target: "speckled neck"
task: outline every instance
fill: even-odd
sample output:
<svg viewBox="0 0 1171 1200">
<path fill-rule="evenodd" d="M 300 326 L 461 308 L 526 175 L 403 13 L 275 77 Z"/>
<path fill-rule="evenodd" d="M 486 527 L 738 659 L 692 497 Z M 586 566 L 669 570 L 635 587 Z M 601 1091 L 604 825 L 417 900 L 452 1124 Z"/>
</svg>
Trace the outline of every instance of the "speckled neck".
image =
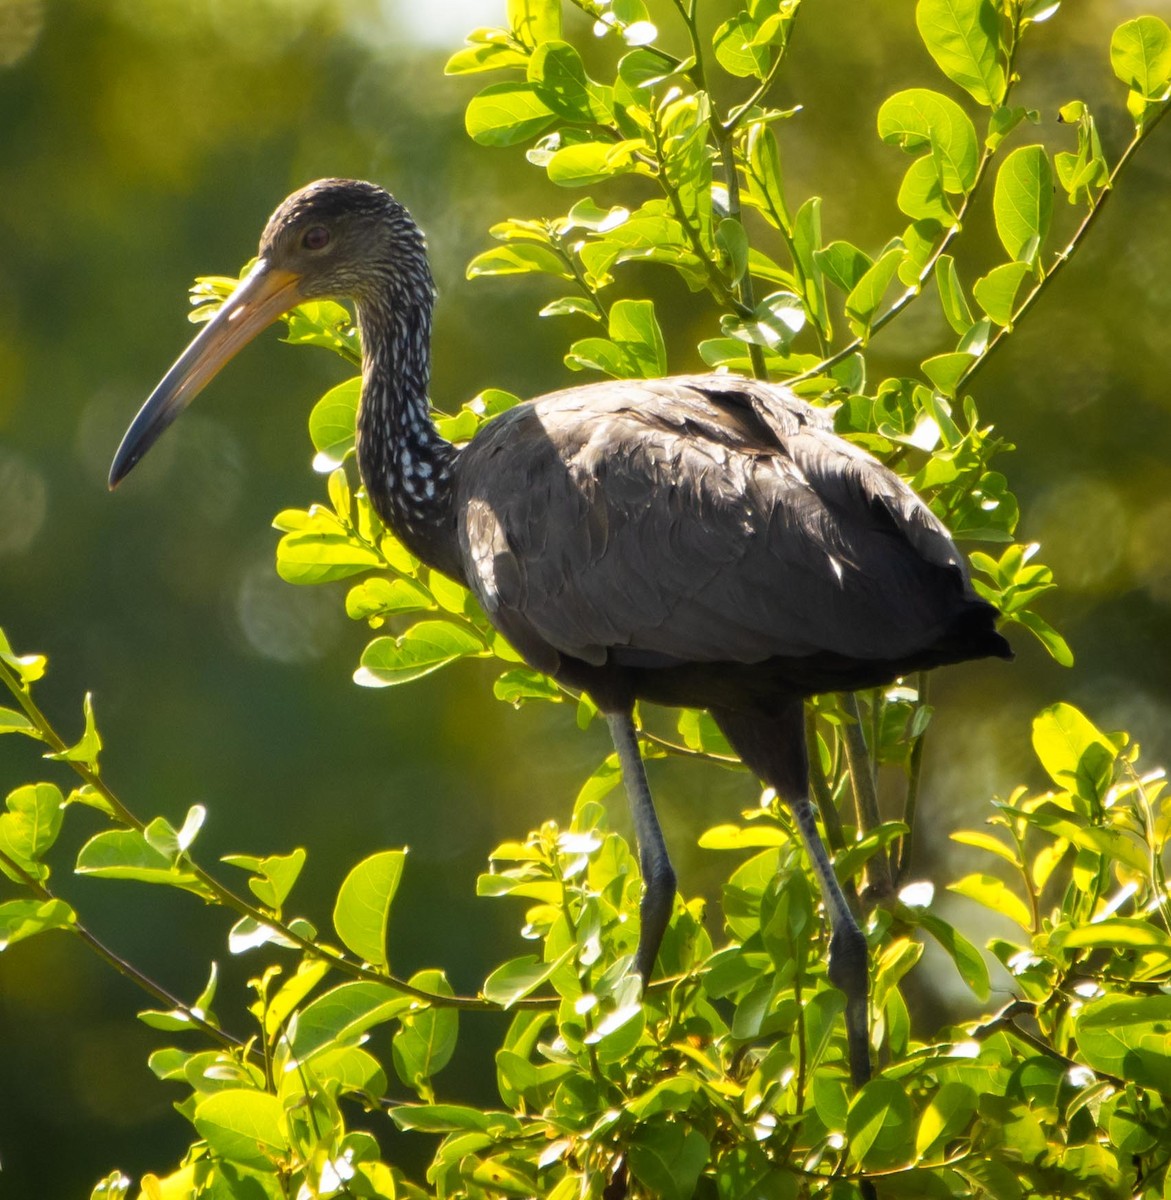
<svg viewBox="0 0 1171 1200">
<path fill-rule="evenodd" d="M 429 286 L 425 297 L 386 297 L 386 303 L 358 304 L 358 320 L 364 349 L 362 390 L 358 416 L 357 455 L 360 472 L 375 510 L 412 553 L 450 576 L 461 579 L 451 483 L 459 451 L 438 434 L 429 411 L 430 348 L 433 295 Z"/>
</svg>

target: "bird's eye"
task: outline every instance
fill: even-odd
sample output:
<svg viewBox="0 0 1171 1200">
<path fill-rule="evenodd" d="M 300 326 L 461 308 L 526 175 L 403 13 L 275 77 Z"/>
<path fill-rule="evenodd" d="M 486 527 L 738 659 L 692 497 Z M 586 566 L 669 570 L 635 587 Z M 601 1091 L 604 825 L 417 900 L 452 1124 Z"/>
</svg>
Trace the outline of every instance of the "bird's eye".
<svg viewBox="0 0 1171 1200">
<path fill-rule="evenodd" d="M 304 248 L 312 251 L 321 250 L 329 243 L 330 237 L 329 230 L 323 226 L 314 226 L 307 230 L 302 239 L 302 244 Z"/>
</svg>

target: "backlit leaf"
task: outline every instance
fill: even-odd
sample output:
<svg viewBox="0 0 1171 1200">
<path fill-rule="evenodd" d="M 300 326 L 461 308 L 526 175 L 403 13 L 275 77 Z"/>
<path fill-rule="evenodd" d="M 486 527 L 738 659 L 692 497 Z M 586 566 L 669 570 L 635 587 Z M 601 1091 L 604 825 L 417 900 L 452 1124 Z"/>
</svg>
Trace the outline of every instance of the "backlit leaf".
<svg viewBox="0 0 1171 1200">
<path fill-rule="evenodd" d="M 345 946 L 363 961 L 377 967 L 387 967 L 386 936 L 390 909 L 401 878 L 406 855 L 404 850 L 391 850 L 372 855 L 355 866 L 348 874 L 339 891 L 333 913 L 334 927 Z"/>
<path fill-rule="evenodd" d="M 981 105 L 994 106 L 1004 98 L 1006 80 L 999 49 L 999 14 L 992 0 L 919 0 L 916 10 L 916 24 L 925 45 L 939 67 L 951 80 L 967 90 Z"/>
<path fill-rule="evenodd" d="M 1052 217 L 1053 195 L 1053 175 L 1048 156 L 1043 146 L 1031 145 L 1016 149 L 1004 160 L 998 172 L 994 191 L 993 206 L 997 231 L 1003 245 L 1012 258 L 1031 263 L 1035 261 L 1047 235 Z"/>
<path fill-rule="evenodd" d="M 442 620 L 422 620 L 397 638 L 383 637 L 374 639 L 363 652 L 360 666 L 354 677 L 359 686 L 374 687 L 393 686 L 419 678 L 443 667 L 461 657 L 481 654 L 486 650 L 483 641 L 469 627 Z"/>
</svg>

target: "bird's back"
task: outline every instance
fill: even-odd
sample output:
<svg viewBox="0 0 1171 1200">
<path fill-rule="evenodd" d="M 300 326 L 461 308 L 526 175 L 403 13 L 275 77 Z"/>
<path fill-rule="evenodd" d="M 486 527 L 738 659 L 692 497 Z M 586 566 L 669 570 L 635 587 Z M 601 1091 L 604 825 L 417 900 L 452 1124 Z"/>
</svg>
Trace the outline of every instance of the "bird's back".
<svg viewBox="0 0 1171 1200">
<path fill-rule="evenodd" d="M 794 663 L 794 690 L 809 692 L 852 686 L 850 678 L 823 685 L 816 663 L 832 664 L 834 681 L 856 663 L 858 678 L 969 658 L 1010 653 L 994 626 L 995 610 L 974 594 L 962 556 L 937 518 L 895 474 L 831 432 L 827 415 L 781 388 L 730 375 L 599 383 L 551 394 L 510 411 L 488 425 L 461 455 L 457 503 L 460 545 L 469 583 L 494 621 L 535 666 L 555 673 L 568 659 L 598 667 L 653 672 L 721 663 L 736 666 Z"/>
</svg>

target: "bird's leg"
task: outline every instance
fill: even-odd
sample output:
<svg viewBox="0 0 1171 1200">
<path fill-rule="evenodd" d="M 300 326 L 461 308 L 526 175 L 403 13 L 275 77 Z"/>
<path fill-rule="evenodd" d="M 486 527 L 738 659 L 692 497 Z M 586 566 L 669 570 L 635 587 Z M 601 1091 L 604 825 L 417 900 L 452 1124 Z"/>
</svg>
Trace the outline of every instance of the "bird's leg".
<svg viewBox="0 0 1171 1200">
<path fill-rule="evenodd" d="M 868 949 L 866 939 L 837 880 L 832 864 L 819 834 L 809 794 L 809 773 L 805 747 L 804 704 L 795 698 L 771 713 L 712 709 L 713 716 L 744 763 L 773 788 L 791 811 L 815 873 L 831 927 L 828 970 L 830 982 L 846 996 L 845 1020 L 852 1082 L 858 1088 L 870 1078 Z"/>
<path fill-rule="evenodd" d="M 830 920 L 831 930 L 828 965 L 828 976 L 831 983 L 842 991 L 846 998 L 845 1019 L 852 1083 L 858 1088 L 870 1079 L 871 1071 L 869 1033 L 869 985 L 867 941 L 847 902 L 817 829 L 815 815 L 806 793 L 783 796 L 793 816 L 817 877 L 820 891 Z"/>
<path fill-rule="evenodd" d="M 676 886 L 676 876 L 670 862 L 664 837 L 655 811 L 631 711 L 607 713 L 607 721 L 618 756 L 633 820 L 644 887 L 640 910 L 640 934 L 635 960 L 635 968 L 645 984 L 649 981 L 661 941 L 673 909 Z"/>
</svg>

